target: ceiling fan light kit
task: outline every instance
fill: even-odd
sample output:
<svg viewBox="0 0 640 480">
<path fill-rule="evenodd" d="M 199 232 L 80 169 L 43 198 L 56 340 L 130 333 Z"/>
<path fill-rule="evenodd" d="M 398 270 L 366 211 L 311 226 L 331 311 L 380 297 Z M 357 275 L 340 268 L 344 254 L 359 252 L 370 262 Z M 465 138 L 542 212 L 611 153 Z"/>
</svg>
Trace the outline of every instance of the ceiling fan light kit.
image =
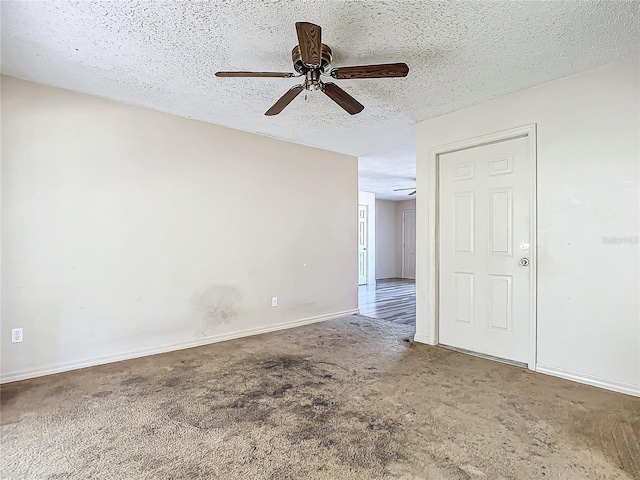
<svg viewBox="0 0 640 480">
<path fill-rule="evenodd" d="M 293 87 L 282 96 L 264 115 L 270 116 L 279 114 L 302 90 L 311 91 L 321 91 L 325 94 L 351 115 L 357 114 L 363 110 L 364 106 L 333 82 L 326 83 L 321 80 L 321 76 L 327 76 L 337 79 L 394 78 L 407 76 L 409 69 L 405 63 L 397 63 L 332 68 L 332 53 L 331 48 L 321 42 L 321 26 L 306 22 L 297 22 L 295 25 L 299 43 L 292 50 L 293 67 L 297 74 L 285 72 L 262 72 L 224 71 L 216 72 L 217 77 L 242 77 L 281 78 L 304 77 L 303 83 Z"/>
</svg>

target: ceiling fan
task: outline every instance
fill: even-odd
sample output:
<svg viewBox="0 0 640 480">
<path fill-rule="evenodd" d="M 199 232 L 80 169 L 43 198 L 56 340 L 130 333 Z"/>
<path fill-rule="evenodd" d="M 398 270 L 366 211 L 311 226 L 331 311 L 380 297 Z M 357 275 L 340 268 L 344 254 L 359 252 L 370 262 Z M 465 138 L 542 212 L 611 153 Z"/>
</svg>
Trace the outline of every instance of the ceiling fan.
<svg viewBox="0 0 640 480">
<path fill-rule="evenodd" d="M 304 76 L 304 82 L 291 88 L 264 114 L 268 116 L 277 115 L 303 90 L 312 91 L 320 90 L 351 115 L 361 112 L 365 107 L 333 82 L 326 83 L 320 80 L 321 75 L 328 75 L 335 79 L 354 79 L 406 77 L 410 68 L 404 63 L 395 63 L 331 68 L 332 54 L 331 48 L 321 42 L 321 26 L 306 22 L 295 23 L 299 44 L 293 48 L 292 53 L 293 66 L 297 74 L 285 72 L 220 71 L 214 74 L 218 77 L 261 77 L 288 78 Z"/>
<path fill-rule="evenodd" d="M 414 190 L 412 192 L 408 194 L 410 196 L 415 195 L 417 191 L 416 187 L 409 187 L 411 188 L 407 188 L 395 189 L 393 190 L 394 192 L 410 190 Z"/>
</svg>

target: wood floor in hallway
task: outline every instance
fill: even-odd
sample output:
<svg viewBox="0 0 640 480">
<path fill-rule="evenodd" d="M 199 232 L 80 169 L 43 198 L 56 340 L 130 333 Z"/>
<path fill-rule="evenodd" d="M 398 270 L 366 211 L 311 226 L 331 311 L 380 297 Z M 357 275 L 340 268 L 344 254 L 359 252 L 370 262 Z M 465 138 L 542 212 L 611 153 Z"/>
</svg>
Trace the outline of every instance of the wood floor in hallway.
<svg viewBox="0 0 640 480">
<path fill-rule="evenodd" d="M 415 281 L 411 279 L 406 279 L 395 278 L 377 280 L 377 285 L 363 285 L 359 286 L 359 307 L 361 315 L 391 321 L 402 324 L 409 325 L 415 325 L 415 318 L 416 314 L 415 303 L 416 296 Z"/>
</svg>

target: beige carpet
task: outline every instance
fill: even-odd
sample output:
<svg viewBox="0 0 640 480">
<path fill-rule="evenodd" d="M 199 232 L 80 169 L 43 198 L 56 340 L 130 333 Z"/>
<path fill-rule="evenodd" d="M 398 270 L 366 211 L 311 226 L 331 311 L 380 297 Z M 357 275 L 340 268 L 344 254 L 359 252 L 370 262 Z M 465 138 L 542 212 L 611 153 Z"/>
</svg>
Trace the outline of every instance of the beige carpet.
<svg viewBox="0 0 640 480">
<path fill-rule="evenodd" d="M 412 335 L 412 327 L 354 316 L 310 326 L 6 385 L 1 388 L 2 418 L 1 479 L 373 479 L 392 478 L 415 479 L 640 479 L 640 399 L 600 390 L 509 366 L 407 341 Z"/>
</svg>

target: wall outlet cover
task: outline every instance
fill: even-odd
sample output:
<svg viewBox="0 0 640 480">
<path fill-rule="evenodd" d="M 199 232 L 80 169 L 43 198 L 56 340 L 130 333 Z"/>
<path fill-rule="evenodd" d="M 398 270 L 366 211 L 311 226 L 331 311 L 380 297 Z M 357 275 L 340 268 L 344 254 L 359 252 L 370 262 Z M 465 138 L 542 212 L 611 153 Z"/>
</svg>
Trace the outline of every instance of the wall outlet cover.
<svg viewBox="0 0 640 480">
<path fill-rule="evenodd" d="M 12 336 L 12 343 L 18 343 L 23 341 L 23 328 L 15 328 L 11 330 Z"/>
</svg>

